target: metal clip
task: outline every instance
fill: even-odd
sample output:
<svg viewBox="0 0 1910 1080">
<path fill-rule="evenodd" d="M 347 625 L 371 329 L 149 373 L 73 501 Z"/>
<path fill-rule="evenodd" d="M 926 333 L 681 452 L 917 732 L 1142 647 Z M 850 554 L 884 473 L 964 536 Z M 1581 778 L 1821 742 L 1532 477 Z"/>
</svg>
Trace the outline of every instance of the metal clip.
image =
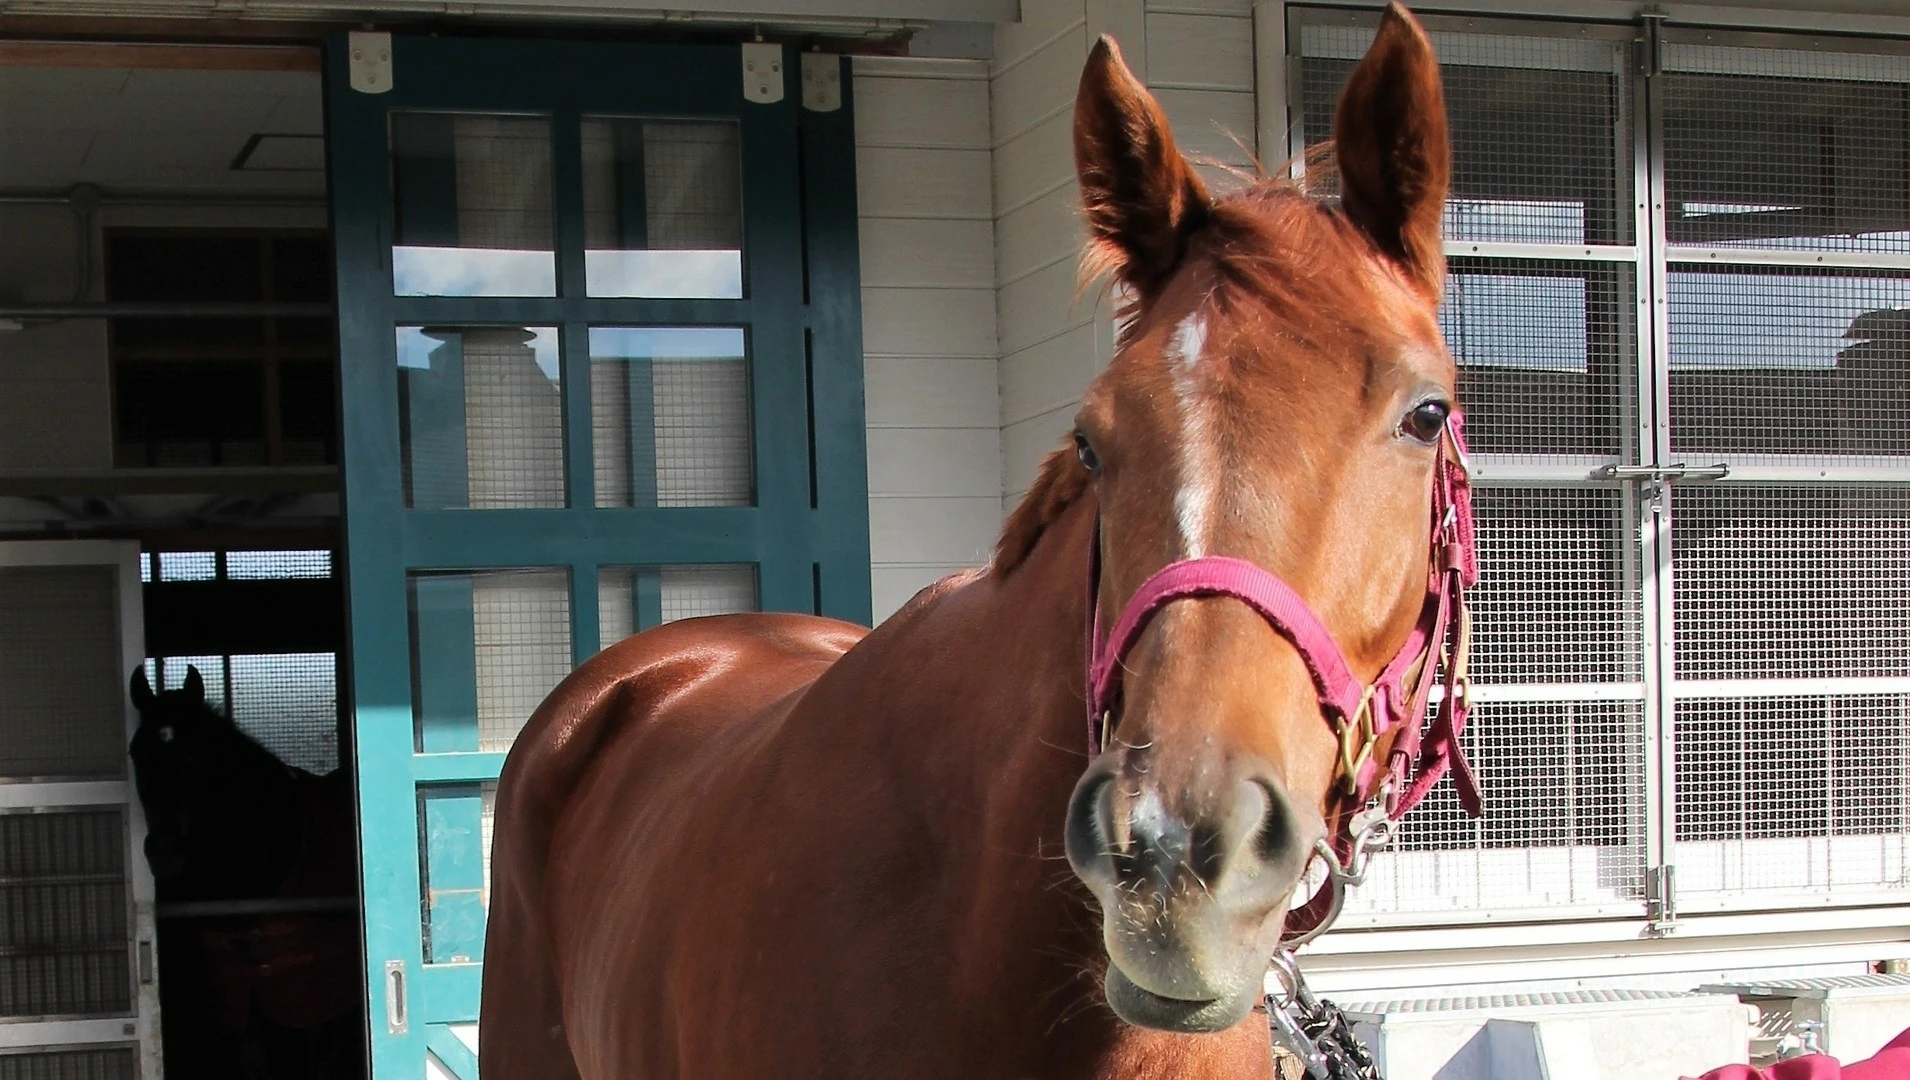
<svg viewBox="0 0 1910 1080">
<path fill-rule="evenodd" d="M 1271 957 L 1270 968 L 1282 984 L 1284 997 L 1277 1000 L 1272 994 L 1267 997 L 1267 1008 L 1271 1033 L 1286 1049 L 1303 1063 L 1307 1076 L 1315 1080 L 1331 1080 L 1326 1056 L 1304 1029 L 1299 1016 L 1310 1014 L 1318 1006 L 1299 971 L 1293 952 L 1287 948 L 1281 948 Z"/>
<path fill-rule="evenodd" d="M 1284 950 L 1295 949 L 1311 941 L 1330 928 L 1344 906 L 1347 889 L 1363 885 L 1372 854 L 1391 845 L 1396 835 L 1396 822 L 1388 812 L 1392 784 L 1389 779 L 1362 809 L 1354 813 L 1347 823 L 1351 842 L 1346 860 L 1342 863 L 1328 839 L 1323 838 L 1316 843 L 1313 856 L 1324 861 L 1328 877 L 1324 887 L 1329 893 L 1330 905 L 1317 925 L 1303 935 L 1286 941 L 1283 945 Z"/>
</svg>

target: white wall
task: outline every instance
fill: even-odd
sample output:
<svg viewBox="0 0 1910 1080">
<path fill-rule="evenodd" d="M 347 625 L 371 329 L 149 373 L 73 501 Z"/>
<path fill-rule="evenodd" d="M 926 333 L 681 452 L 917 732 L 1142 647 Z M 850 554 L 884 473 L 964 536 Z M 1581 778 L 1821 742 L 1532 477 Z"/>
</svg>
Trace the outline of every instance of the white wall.
<svg viewBox="0 0 1910 1080">
<path fill-rule="evenodd" d="M 1026 491 L 1040 458 L 1067 433 L 1085 385 L 1112 354 L 1109 304 L 1093 292 L 1076 300 L 1076 266 L 1082 243 L 1071 146 L 1072 103 L 1086 52 L 1099 33 L 1113 34 L 1134 72 L 1147 82 L 1167 112 L 1183 151 L 1216 164 L 1202 170 L 1217 187 L 1233 182 L 1225 167 L 1248 167 L 1255 138 L 1253 24 L 1248 0 L 1023 0 L 1021 22 L 998 27 L 990 76 L 1001 386 L 1002 494 L 1009 507 Z"/>
<path fill-rule="evenodd" d="M 1001 523 L 999 414 L 987 69 L 981 61 L 859 57 L 854 62 L 874 617 L 882 620 L 930 581 L 986 560 Z"/>
</svg>

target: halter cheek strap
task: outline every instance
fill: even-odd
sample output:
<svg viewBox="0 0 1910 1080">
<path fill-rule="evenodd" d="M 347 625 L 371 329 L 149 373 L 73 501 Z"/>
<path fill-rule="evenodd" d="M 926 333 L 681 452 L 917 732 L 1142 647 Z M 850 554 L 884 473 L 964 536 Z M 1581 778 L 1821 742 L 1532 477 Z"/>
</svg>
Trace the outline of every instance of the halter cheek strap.
<svg viewBox="0 0 1910 1080">
<path fill-rule="evenodd" d="M 1481 812 L 1480 788 L 1459 743 L 1470 711 L 1467 670 L 1472 624 L 1464 593 L 1479 576 L 1462 416 L 1456 411 L 1449 417 L 1435 467 L 1427 592 L 1420 618 L 1395 657 L 1370 684 L 1359 681 L 1323 622 L 1290 585 L 1257 564 L 1213 555 L 1171 563 L 1148 578 L 1127 602 L 1110 633 L 1103 637 L 1099 607 L 1100 533 L 1098 521 L 1089 560 L 1088 707 L 1090 754 L 1099 755 L 1109 735 L 1120 696 L 1124 661 L 1155 614 L 1176 600 L 1223 596 L 1245 603 L 1293 646 L 1308 671 L 1322 715 L 1340 738 L 1338 811 L 1327 843 L 1336 859 L 1351 860 L 1366 841 L 1350 824 L 1362 807 L 1383 808 L 1384 819 L 1396 821 L 1420 802 L 1443 775 L 1452 774 L 1460 805 L 1474 817 Z M 1286 938 L 1306 939 L 1321 931 L 1338 909 L 1339 890 L 1331 874 L 1327 883 L 1306 903 L 1288 914 Z M 1372 756 L 1379 740 L 1396 732 L 1384 767 Z M 1428 724 L 1428 706 L 1435 681 L 1444 684 L 1437 710 Z"/>
</svg>

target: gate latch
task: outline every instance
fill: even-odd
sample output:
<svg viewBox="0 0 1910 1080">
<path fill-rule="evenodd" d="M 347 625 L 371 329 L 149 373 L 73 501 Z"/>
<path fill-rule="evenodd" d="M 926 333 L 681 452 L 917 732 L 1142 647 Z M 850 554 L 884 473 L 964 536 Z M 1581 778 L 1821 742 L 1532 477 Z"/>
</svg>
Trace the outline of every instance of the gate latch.
<svg viewBox="0 0 1910 1080">
<path fill-rule="evenodd" d="M 1660 482 L 1676 480 L 1707 481 L 1724 479 L 1730 475 L 1730 467 L 1726 462 L 1708 466 L 1692 466 L 1681 462 L 1667 465 L 1627 465 L 1609 464 L 1592 471 L 1592 479 Z"/>
</svg>

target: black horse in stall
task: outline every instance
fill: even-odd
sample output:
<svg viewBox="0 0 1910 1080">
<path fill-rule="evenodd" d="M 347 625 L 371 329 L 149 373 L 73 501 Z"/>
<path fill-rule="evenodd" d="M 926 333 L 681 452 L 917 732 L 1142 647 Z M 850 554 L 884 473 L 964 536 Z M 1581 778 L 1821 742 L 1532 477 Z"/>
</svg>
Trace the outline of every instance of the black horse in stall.
<svg viewBox="0 0 1910 1080">
<path fill-rule="evenodd" d="M 254 1080 L 353 1080 L 364 1075 L 361 958 L 356 914 L 347 900 L 357 892 L 351 778 L 343 768 L 321 776 L 287 765 L 207 703 L 202 675 L 193 666 L 180 689 L 154 692 L 143 669 L 133 675 L 129 690 L 141 717 L 130 747 L 136 789 L 148 822 L 145 854 L 153 872 L 161 909 L 162 1002 L 168 1058 L 206 1072 Z"/>
</svg>

